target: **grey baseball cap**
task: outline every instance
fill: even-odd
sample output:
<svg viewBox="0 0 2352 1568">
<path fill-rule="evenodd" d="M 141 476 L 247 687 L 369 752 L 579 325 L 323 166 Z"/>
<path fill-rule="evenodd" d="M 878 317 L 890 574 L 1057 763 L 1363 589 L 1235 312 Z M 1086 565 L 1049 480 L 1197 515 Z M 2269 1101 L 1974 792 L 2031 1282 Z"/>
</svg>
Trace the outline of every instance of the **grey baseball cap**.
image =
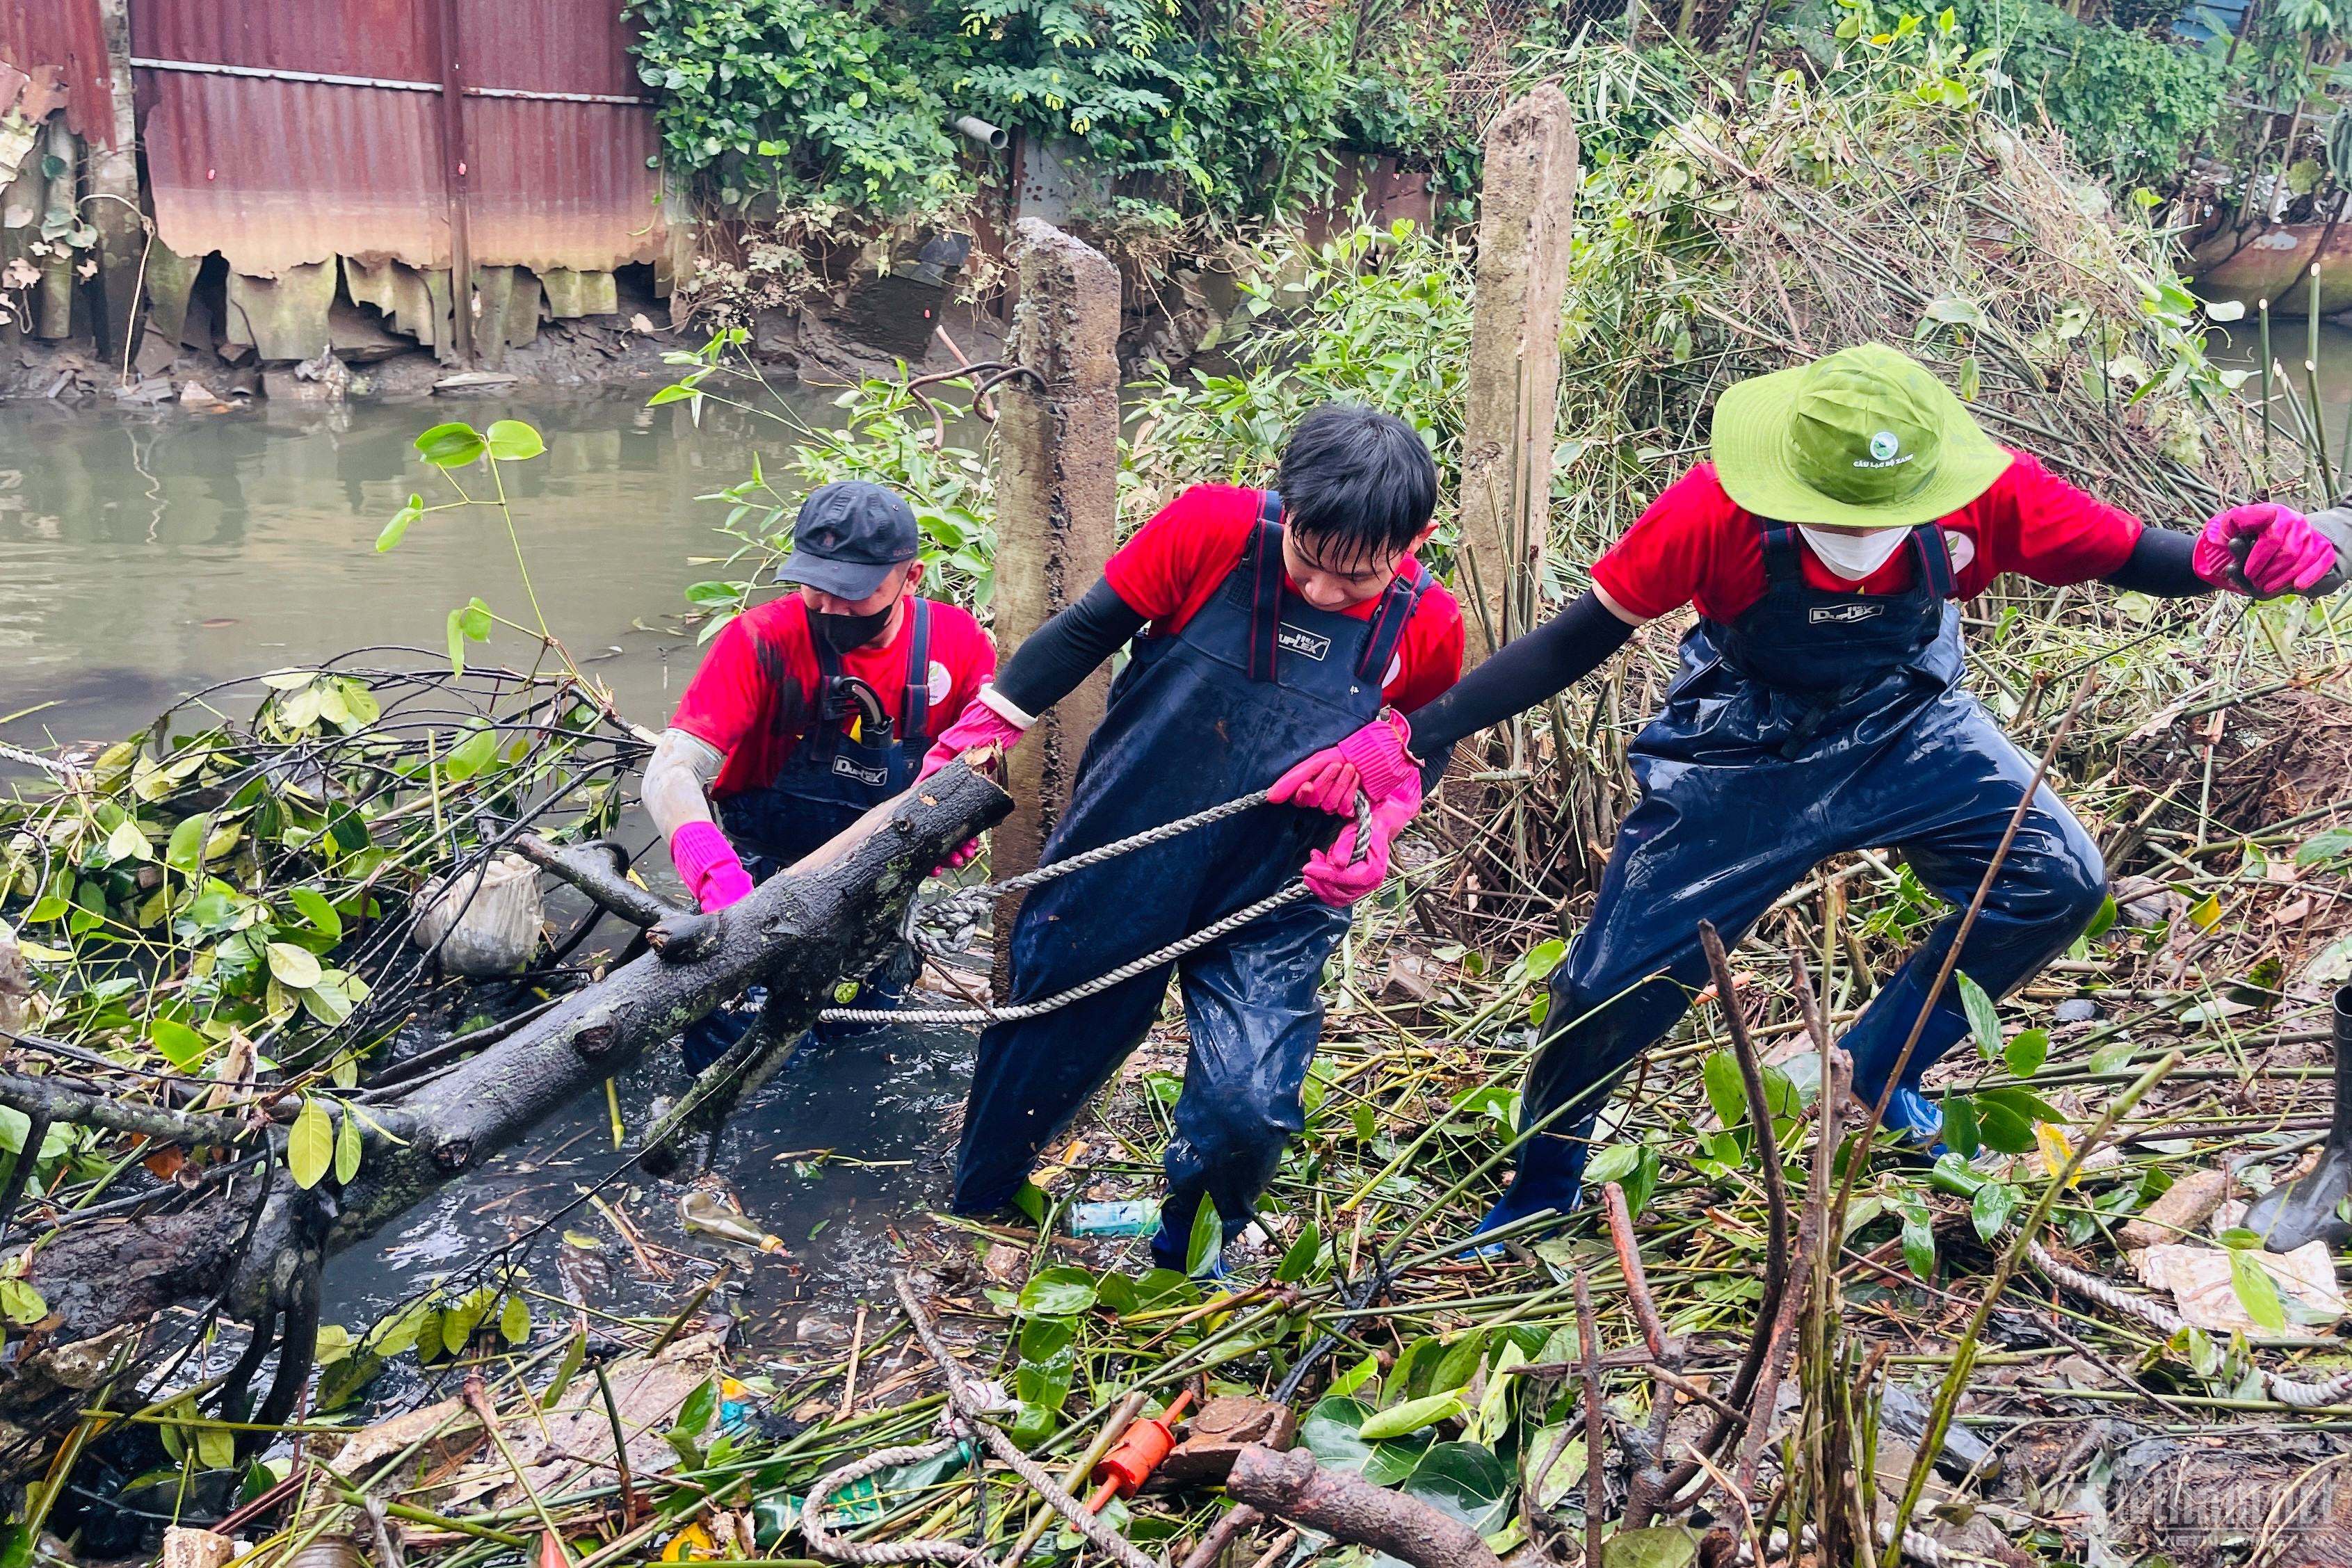
<svg viewBox="0 0 2352 1568">
<path fill-rule="evenodd" d="M 877 591 L 895 567 L 918 556 L 920 535 L 915 513 L 907 499 L 882 485 L 865 481 L 842 481 L 823 486 L 806 496 L 794 522 L 793 551 L 776 568 L 776 580 L 803 584 L 845 600 L 863 600 Z"/>
</svg>

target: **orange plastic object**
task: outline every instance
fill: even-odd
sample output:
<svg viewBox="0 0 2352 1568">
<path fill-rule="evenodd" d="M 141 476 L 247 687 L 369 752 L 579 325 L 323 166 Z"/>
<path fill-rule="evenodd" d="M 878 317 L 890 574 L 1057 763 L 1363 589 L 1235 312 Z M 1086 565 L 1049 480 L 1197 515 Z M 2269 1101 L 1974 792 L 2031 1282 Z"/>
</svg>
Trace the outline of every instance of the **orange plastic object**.
<svg viewBox="0 0 2352 1568">
<path fill-rule="evenodd" d="M 1099 1485 L 1088 1506 L 1098 1511 L 1114 1495 L 1122 1500 L 1132 1497 L 1176 1444 L 1171 1427 L 1192 1398 L 1188 1389 L 1178 1396 L 1160 1416 L 1139 1420 L 1130 1425 L 1112 1449 L 1096 1466 L 1089 1478 Z"/>
</svg>

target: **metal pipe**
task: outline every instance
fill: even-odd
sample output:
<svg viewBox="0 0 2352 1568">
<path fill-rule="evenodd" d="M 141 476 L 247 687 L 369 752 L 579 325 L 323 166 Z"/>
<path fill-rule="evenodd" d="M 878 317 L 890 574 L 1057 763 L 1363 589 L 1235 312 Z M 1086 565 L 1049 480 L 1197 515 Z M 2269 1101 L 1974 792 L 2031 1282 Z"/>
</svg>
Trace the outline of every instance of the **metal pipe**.
<svg viewBox="0 0 2352 1568">
<path fill-rule="evenodd" d="M 954 122 L 955 129 L 969 139 L 992 150 L 1002 150 L 1007 145 L 1009 139 L 1007 131 L 972 115 L 964 115 L 958 118 Z"/>
</svg>

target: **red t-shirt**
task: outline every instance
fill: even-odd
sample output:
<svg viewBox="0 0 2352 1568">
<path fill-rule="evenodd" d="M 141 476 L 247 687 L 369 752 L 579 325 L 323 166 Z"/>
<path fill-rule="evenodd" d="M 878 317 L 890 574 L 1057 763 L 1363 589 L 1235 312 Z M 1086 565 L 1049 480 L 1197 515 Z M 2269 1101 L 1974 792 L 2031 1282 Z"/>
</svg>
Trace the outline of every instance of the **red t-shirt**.
<svg viewBox="0 0 2352 1568">
<path fill-rule="evenodd" d="M 1129 608 L 1150 619 L 1152 635 L 1175 633 L 1206 603 L 1244 555 L 1260 512 L 1263 491 L 1227 486 L 1200 485 L 1185 489 L 1143 526 L 1106 564 L 1105 578 Z M 1409 714 L 1445 692 L 1460 678 L 1465 631 L 1458 603 L 1447 589 L 1433 580 L 1409 621 L 1382 683 L 1385 700 L 1398 711 Z M 1380 601 L 1378 595 L 1343 612 L 1358 620 L 1370 620 Z"/>
<path fill-rule="evenodd" d="M 1593 581 L 1622 607 L 1643 617 L 1659 617 L 1690 602 L 1706 618 L 1728 624 L 1762 596 L 1767 584 L 1759 528 L 1726 493 L 1710 464 L 1701 462 L 1668 488 L 1592 567 Z M 1959 597 L 1973 597 L 2001 572 L 2017 570 L 2052 586 L 2088 581 L 2117 570 L 2133 551 L 2142 522 L 2054 477 L 2030 455 L 2016 455 L 2006 471 L 1985 494 L 1941 521 L 1952 551 Z M 1905 591 L 1913 584 L 1914 552 L 1906 547 L 1859 584 L 1832 574 L 1801 540 L 1800 558 L 1808 585 L 1827 591 L 1879 594 Z"/>
<path fill-rule="evenodd" d="M 714 788 L 721 795 L 767 787 L 812 723 L 819 674 L 804 602 L 796 592 L 746 610 L 720 631 L 669 723 L 717 748 L 727 758 Z M 934 739 L 956 718 L 995 669 L 995 652 L 986 633 L 967 612 L 934 601 L 930 610 L 926 736 Z M 890 643 L 881 649 L 861 649 L 841 655 L 841 671 L 867 681 L 903 735 L 903 702 L 913 628 L 911 610 Z"/>
</svg>

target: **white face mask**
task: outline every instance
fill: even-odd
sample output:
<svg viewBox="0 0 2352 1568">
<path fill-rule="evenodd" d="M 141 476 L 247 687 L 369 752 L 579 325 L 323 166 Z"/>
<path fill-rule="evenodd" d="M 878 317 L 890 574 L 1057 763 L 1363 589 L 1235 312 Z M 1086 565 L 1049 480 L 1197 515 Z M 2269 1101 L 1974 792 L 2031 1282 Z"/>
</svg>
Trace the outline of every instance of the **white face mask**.
<svg viewBox="0 0 2352 1568">
<path fill-rule="evenodd" d="M 1823 564 L 1837 577 L 1849 581 L 1862 581 L 1874 573 L 1902 548 L 1910 530 L 1898 528 L 1874 530 L 1859 536 L 1843 535 L 1800 524 L 1800 533 Z"/>
</svg>

